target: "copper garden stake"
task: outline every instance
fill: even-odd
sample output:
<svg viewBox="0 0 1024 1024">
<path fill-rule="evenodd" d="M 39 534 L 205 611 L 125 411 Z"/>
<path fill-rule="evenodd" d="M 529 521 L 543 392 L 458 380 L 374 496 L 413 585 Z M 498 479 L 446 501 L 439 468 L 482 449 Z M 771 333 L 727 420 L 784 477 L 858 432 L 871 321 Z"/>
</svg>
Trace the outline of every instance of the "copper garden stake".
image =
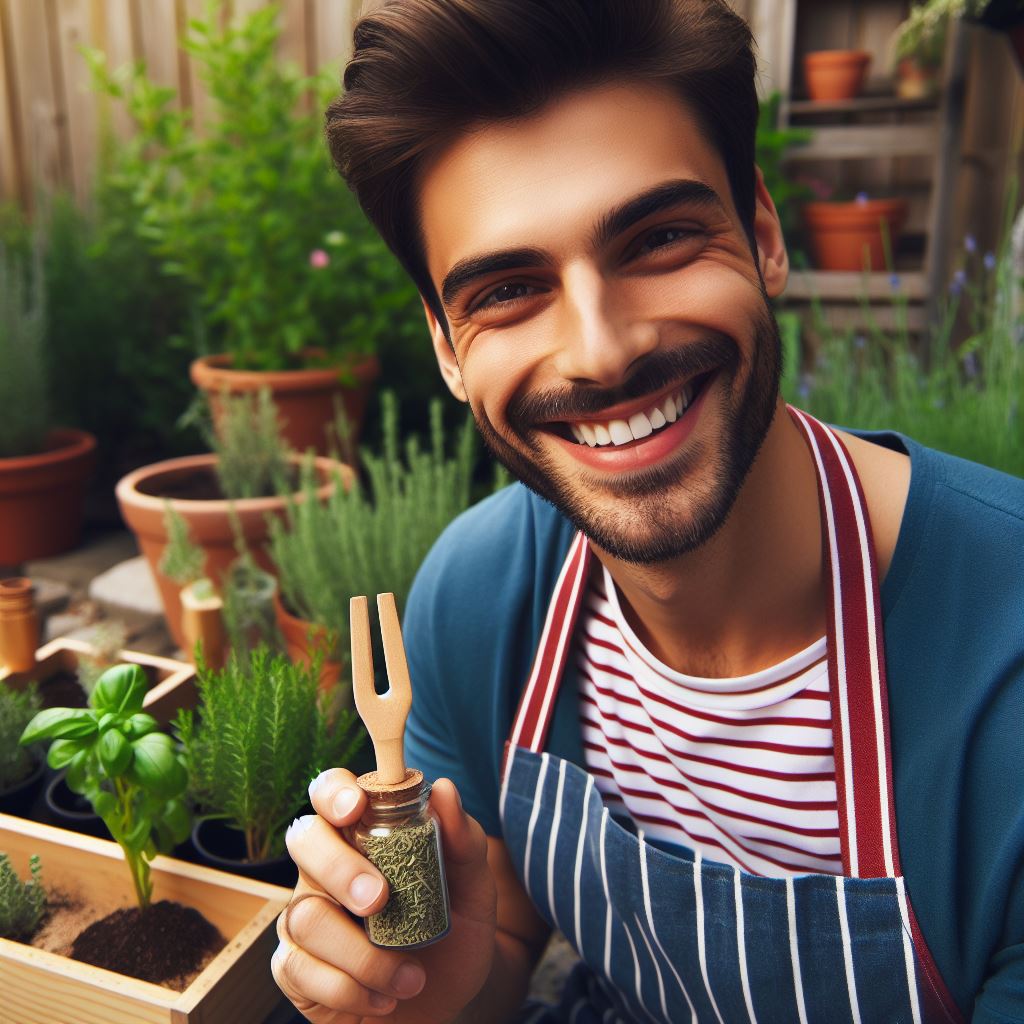
<svg viewBox="0 0 1024 1024">
<path fill-rule="evenodd" d="M 349 831 L 351 841 L 385 876 L 389 886 L 389 901 L 381 911 L 365 919 L 367 933 L 372 943 L 386 948 L 417 948 L 443 938 L 450 926 L 450 911 L 442 852 L 440 823 L 428 803 L 431 787 L 419 770 L 406 768 L 403 749 L 404 729 L 412 701 L 412 687 L 394 597 L 391 593 L 377 596 L 389 689 L 383 696 L 376 693 L 367 598 L 355 597 L 350 600 L 350 622 L 354 701 L 373 743 L 377 769 L 358 777 L 358 783 L 369 798 L 362 820 Z"/>
</svg>

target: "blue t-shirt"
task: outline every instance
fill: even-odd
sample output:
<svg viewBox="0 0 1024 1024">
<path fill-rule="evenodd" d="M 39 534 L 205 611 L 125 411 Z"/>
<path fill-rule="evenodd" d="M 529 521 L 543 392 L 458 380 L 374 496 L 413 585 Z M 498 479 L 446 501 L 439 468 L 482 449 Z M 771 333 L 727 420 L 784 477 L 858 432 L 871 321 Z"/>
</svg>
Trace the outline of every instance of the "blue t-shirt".
<svg viewBox="0 0 1024 1024">
<path fill-rule="evenodd" d="M 986 1024 L 1024 1020 L 1024 481 L 926 448 L 896 433 L 858 435 L 911 456 L 911 484 L 898 541 L 882 590 L 897 833 L 907 889 L 922 932 L 949 990 L 968 1019 Z M 518 484 L 469 509 L 446 530 L 421 568 L 409 599 L 404 627 L 415 697 L 406 735 L 407 760 L 432 779 L 447 775 L 456 782 L 466 808 L 491 835 L 500 837 L 499 774 L 504 744 L 532 661 L 555 582 L 575 531 L 555 509 Z M 547 745 L 551 753 L 584 766 L 574 665 L 569 659 Z"/>
</svg>

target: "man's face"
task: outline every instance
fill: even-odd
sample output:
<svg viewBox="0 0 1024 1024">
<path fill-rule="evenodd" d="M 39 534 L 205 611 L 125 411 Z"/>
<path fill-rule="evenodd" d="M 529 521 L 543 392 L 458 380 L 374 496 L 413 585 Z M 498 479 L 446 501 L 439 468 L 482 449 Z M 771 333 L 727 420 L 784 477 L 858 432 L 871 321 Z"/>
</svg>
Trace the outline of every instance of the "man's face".
<svg viewBox="0 0 1024 1024">
<path fill-rule="evenodd" d="M 451 348 L 433 317 L 431 327 L 442 372 L 455 395 L 469 401 L 486 444 L 513 473 L 556 506 L 603 549 L 629 562 L 650 563 L 673 558 L 705 542 L 724 521 L 770 425 L 777 405 L 781 346 L 764 293 L 777 294 L 785 284 L 785 253 L 771 201 L 760 185 L 755 230 L 761 274 L 735 208 L 723 163 L 684 103 L 668 91 L 646 85 L 617 82 L 566 95 L 529 119 L 482 125 L 451 144 L 427 167 L 421 180 L 420 205 L 428 266 L 449 318 Z"/>
</svg>

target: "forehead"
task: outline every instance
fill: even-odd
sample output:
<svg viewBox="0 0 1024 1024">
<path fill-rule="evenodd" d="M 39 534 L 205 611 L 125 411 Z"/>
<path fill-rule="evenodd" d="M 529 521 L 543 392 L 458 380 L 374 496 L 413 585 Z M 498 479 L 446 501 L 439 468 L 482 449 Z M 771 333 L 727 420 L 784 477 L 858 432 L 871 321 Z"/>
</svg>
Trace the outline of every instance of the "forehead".
<svg viewBox="0 0 1024 1024">
<path fill-rule="evenodd" d="M 710 185 L 732 211 L 727 177 L 719 155 L 701 131 L 697 118 L 684 101 L 668 89 L 645 83 L 614 83 L 587 88 L 561 97 L 533 115 L 512 121 L 483 123 L 465 132 L 433 158 L 421 173 L 419 191 L 420 217 L 428 265 L 435 284 L 450 265 L 472 253 L 527 246 L 558 252 L 581 242 L 602 214 L 625 199 L 668 179 L 694 179 Z"/>
</svg>

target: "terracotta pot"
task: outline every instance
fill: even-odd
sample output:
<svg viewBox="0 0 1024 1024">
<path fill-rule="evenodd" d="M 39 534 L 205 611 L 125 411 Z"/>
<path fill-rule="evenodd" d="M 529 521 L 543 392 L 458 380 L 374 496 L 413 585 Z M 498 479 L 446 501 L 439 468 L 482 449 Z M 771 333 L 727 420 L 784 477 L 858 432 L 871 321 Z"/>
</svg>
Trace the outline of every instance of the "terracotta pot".
<svg viewBox="0 0 1024 1024">
<path fill-rule="evenodd" d="M 278 627 L 282 635 L 289 658 L 295 663 L 309 666 L 312 661 L 313 654 L 320 650 L 326 653 L 330 651 L 331 647 L 327 628 L 299 618 L 287 610 L 278 591 L 274 596 L 274 609 Z M 322 690 L 329 689 L 341 679 L 343 665 L 341 660 L 324 658 L 319 677 L 319 685 Z M 347 702 L 351 707 L 351 699 Z"/>
<path fill-rule="evenodd" d="M 861 271 L 865 270 L 882 271 L 887 269 L 883 239 L 882 223 L 886 224 L 892 252 L 909 211 L 906 199 L 871 199 L 843 203 L 813 202 L 804 205 L 803 212 L 815 266 L 824 270 Z"/>
<path fill-rule="evenodd" d="M 127 526 L 132 530 L 157 582 L 170 632 L 178 645 L 184 649 L 185 641 L 181 618 L 180 585 L 164 577 L 158 567 L 168 540 L 164 525 L 164 497 L 176 485 L 200 475 L 213 473 L 218 458 L 212 453 L 168 460 L 140 468 L 121 479 L 115 488 L 120 509 Z M 288 498 L 276 496 L 241 500 L 170 498 L 171 505 L 187 522 L 192 540 L 205 550 L 203 573 L 220 588 L 225 570 L 237 557 L 230 515 L 232 508 L 240 524 L 248 548 L 261 568 L 273 575 L 274 567 L 265 550 L 269 533 L 267 517 L 284 515 Z M 349 466 L 319 456 L 315 465 L 322 483 L 317 492 L 319 500 L 326 500 L 334 489 L 333 476 L 339 469 L 346 483 L 354 477 Z M 292 460 L 297 467 L 302 463 L 302 457 L 297 455 Z"/>
<path fill-rule="evenodd" d="M 43 452 L 32 455 L 0 459 L 0 565 L 13 566 L 29 560 L 53 556 L 73 548 L 79 541 L 87 485 L 96 463 L 96 440 L 91 434 L 77 429 L 57 429 L 48 433 Z"/>
<path fill-rule="evenodd" d="M 871 58 L 869 52 L 857 50 L 827 50 L 811 52 L 804 56 L 804 74 L 809 96 L 814 101 L 832 101 L 852 99 L 860 94 Z"/>
<path fill-rule="evenodd" d="M 215 426 L 221 418 L 221 396 L 225 391 L 232 395 L 257 392 L 268 387 L 279 414 L 284 438 L 294 450 L 304 452 L 313 447 L 320 456 L 329 454 L 328 431 L 333 432 L 336 400 L 340 400 L 352 429 L 352 445 L 357 443 L 371 386 L 379 374 L 380 366 L 376 356 L 370 355 L 346 368 L 332 367 L 276 371 L 232 370 L 230 355 L 214 355 L 195 359 L 190 371 L 192 382 L 209 397 Z M 311 359 L 324 354 L 319 350 L 308 350 Z M 355 381 L 354 385 L 345 383 L 346 377 Z"/>
<path fill-rule="evenodd" d="M 911 100 L 920 100 L 930 98 L 938 94 L 940 78 L 940 69 L 933 65 L 923 64 L 913 58 L 903 58 L 897 66 L 896 93 L 900 98 Z"/>
</svg>

